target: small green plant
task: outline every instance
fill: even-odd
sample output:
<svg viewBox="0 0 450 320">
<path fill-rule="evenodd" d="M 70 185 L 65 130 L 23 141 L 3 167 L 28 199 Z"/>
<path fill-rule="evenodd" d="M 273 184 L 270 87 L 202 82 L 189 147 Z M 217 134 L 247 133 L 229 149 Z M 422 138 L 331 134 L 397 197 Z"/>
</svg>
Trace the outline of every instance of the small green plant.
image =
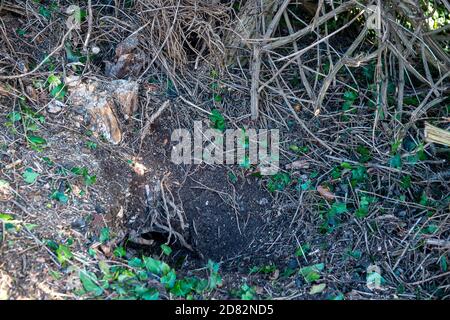
<svg viewBox="0 0 450 320">
<path fill-rule="evenodd" d="M 305 154 L 309 152 L 309 148 L 306 146 L 299 146 L 295 145 L 291 145 L 290 144 L 289 149 L 292 151 L 296 153 L 303 154 Z"/>
<path fill-rule="evenodd" d="M 210 120 L 213 128 L 219 130 L 223 132 L 225 130 L 226 126 L 225 118 L 223 116 L 217 109 L 213 109 L 209 117 Z"/>
<path fill-rule="evenodd" d="M 403 189 L 407 189 L 411 187 L 411 177 L 410 175 L 406 175 L 402 177 L 400 181 L 400 187 Z"/>
<path fill-rule="evenodd" d="M 347 252 L 348 256 L 356 260 L 359 260 L 362 256 L 362 252 L 360 250 L 354 249 L 356 250 L 348 250 Z"/>
<path fill-rule="evenodd" d="M 311 190 L 313 188 L 312 183 L 313 182 L 309 179 L 306 180 L 302 182 L 297 184 L 296 189 L 296 190 L 300 191 L 304 191 Z"/>
<path fill-rule="evenodd" d="M 47 80 L 46 84 L 49 91 L 50 95 L 58 100 L 63 101 L 65 96 L 67 92 L 67 89 L 61 78 L 53 74 L 47 78 Z"/>
<path fill-rule="evenodd" d="M 83 67 L 87 61 L 89 56 L 94 56 L 94 54 L 85 54 L 87 55 L 82 54 L 80 50 L 74 49 L 72 49 L 70 42 L 66 42 L 65 46 L 66 56 L 67 62 L 68 62 L 70 66 L 76 74 L 81 74 L 83 70 Z M 83 20 L 85 12 L 84 11 L 80 11 L 78 15 L 76 11 L 73 15 L 75 20 Z M 80 23 L 82 22 L 77 22 Z"/>
<path fill-rule="evenodd" d="M 315 282 L 315 281 L 319 280 L 321 276 L 321 272 L 324 268 L 324 264 L 322 263 L 318 263 L 320 264 L 315 264 L 310 266 L 304 267 L 299 270 L 299 274 L 303 276 L 304 280 L 309 283 Z"/>
<path fill-rule="evenodd" d="M 96 175 L 93 175 L 89 174 L 88 169 L 85 167 L 79 168 L 81 167 L 73 167 L 70 171 L 74 174 L 83 177 L 85 185 L 88 187 L 92 185 L 96 182 Z"/>
<path fill-rule="evenodd" d="M 398 153 L 397 153 L 389 159 L 389 165 L 394 168 L 401 168 L 402 166 L 402 159 L 400 154 Z"/>
<path fill-rule="evenodd" d="M 238 180 L 238 178 L 234 172 L 228 172 L 228 177 L 231 183 L 235 184 Z"/>
<path fill-rule="evenodd" d="M 105 243 L 109 241 L 110 239 L 110 232 L 109 228 L 105 227 L 100 230 L 100 235 L 99 239 L 101 243 Z"/>
<path fill-rule="evenodd" d="M 42 138 L 43 137 L 33 135 L 29 135 L 28 137 L 27 135 L 27 140 L 31 148 L 36 151 L 41 152 L 47 144 L 47 143 L 46 139 Z"/>
<path fill-rule="evenodd" d="M 100 275 L 84 270 L 80 270 L 79 275 L 83 288 L 78 294 L 87 294 L 94 297 L 98 297 L 106 295 L 113 299 L 122 299 L 155 300 L 159 298 L 159 289 L 153 287 L 150 280 L 159 282 L 164 290 L 177 297 L 181 297 L 191 300 L 198 296 L 211 291 L 221 284 L 221 279 L 218 273 L 219 265 L 209 260 L 207 267 L 209 271 L 209 279 L 203 279 L 196 277 L 178 277 L 176 271 L 163 261 L 152 258 L 153 257 L 142 256 L 142 258 L 134 257 L 128 260 L 126 265 L 111 265 L 104 261 L 99 261 L 98 266 L 100 271 Z M 115 256 L 121 258 L 125 257 L 124 250 L 116 248 L 113 252 L 120 252 Z M 90 256 L 95 256 L 92 252 Z"/>
<path fill-rule="evenodd" d="M 169 246 L 165 244 L 161 244 L 161 247 L 160 245 L 163 254 L 167 256 L 169 256 L 172 252 L 172 250 Z"/>
<path fill-rule="evenodd" d="M 357 210 L 355 211 L 355 215 L 356 217 L 361 219 L 367 216 L 369 212 L 369 206 L 370 204 L 375 202 L 377 200 L 374 198 L 366 196 L 362 196 L 359 202 L 359 206 Z"/>
<path fill-rule="evenodd" d="M 26 223 L 22 221 L 18 220 L 16 220 L 14 216 L 9 214 L 1 213 L 0 214 L 0 222 L 3 222 L 4 229 L 8 232 L 14 232 L 19 231 L 23 228 L 26 228 L 29 232 L 38 226 L 36 224 Z"/>
<path fill-rule="evenodd" d="M 280 172 L 270 177 L 268 183 L 267 182 L 267 187 L 270 192 L 281 191 L 283 191 L 291 182 L 292 181 L 290 176 L 288 173 Z"/>
<path fill-rule="evenodd" d="M 10 112 L 7 116 L 8 121 L 5 122 L 5 126 L 9 128 L 13 134 L 17 134 L 19 132 L 18 129 L 21 124 L 23 132 L 30 147 L 34 150 L 39 152 L 43 150 L 47 143 L 45 139 L 35 134 L 39 130 L 40 126 L 45 123 L 45 117 L 42 115 L 36 112 L 27 105 L 24 98 L 19 99 L 20 111 L 16 111 Z"/>
<path fill-rule="evenodd" d="M 19 28 L 16 29 L 16 34 L 20 37 L 24 37 L 27 33 L 27 31 L 23 29 Z"/>
<path fill-rule="evenodd" d="M 352 187 L 354 187 L 359 184 L 366 182 L 368 180 L 367 169 L 365 166 L 359 165 L 357 167 L 352 169 L 351 171 L 352 175 L 351 182 Z"/>
<path fill-rule="evenodd" d="M 92 141 L 87 141 L 86 140 L 85 145 L 88 149 L 93 150 L 97 149 L 97 143 L 96 143 Z"/>
<path fill-rule="evenodd" d="M 366 147 L 362 145 L 359 145 L 356 150 L 359 155 L 359 162 L 364 163 L 365 163 L 371 160 L 372 157 L 371 154 L 370 150 Z"/>
<path fill-rule="evenodd" d="M 410 156 L 407 157 L 406 160 L 409 164 L 415 164 L 421 161 L 423 161 L 427 159 L 427 156 L 424 150 L 424 144 L 422 143 L 420 143 L 415 149 Z"/>
<path fill-rule="evenodd" d="M 120 246 L 119 246 L 115 248 L 113 252 L 114 256 L 118 258 L 122 258 L 126 256 L 126 251 L 124 247 Z"/>
<path fill-rule="evenodd" d="M 58 190 L 54 190 L 50 197 L 50 198 L 58 201 L 64 204 L 66 204 L 68 201 L 69 200 L 67 195 L 63 192 Z"/>
<path fill-rule="evenodd" d="M 351 109 L 355 102 L 358 97 L 358 93 L 352 90 L 349 90 L 345 92 L 343 96 L 344 100 L 344 104 L 342 105 L 342 109 L 343 111 L 347 111 Z"/>
<path fill-rule="evenodd" d="M 6 231 L 15 230 L 16 230 L 15 221 L 13 216 L 8 214 L 0 213 L 0 220 L 3 224 L 4 227 Z"/>
<path fill-rule="evenodd" d="M 305 243 L 298 247 L 295 252 L 295 256 L 300 257 L 302 257 L 306 258 L 306 256 L 311 249 L 311 245 L 309 243 Z"/>
<path fill-rule="evenodd" d="M 256 293 L 256 292 L 255 288 L 251 287 L 247 284 L 246 283 L 242 285 L 241 288 L 240 296 L 242 300 L 253 300 Z"/>
<path fill-rule="evenodd" d="M 447 272 L 448 270 L 448 266 L 447 257 L 443 255 L 439 260 L 440 264 L 440 269 L 441 267 L 442 272 Z"/>
<path fill-rule="evenodd" d="M 209 278 L 208 287 L 211 291 L 217 287 L 222 285 L 222 279 L 218 272 L 219 270 L 220 265 L 219 264 L 212 261 L 213 260 L 208 260 L 208 262 L 207 266 L 209 270 Z"/>
<path fill-rule="evenodd" d="M 70 250 L 68 246 L 60 244 L 58 247 L 58 249 L 56 251 L 58 261 L 63 265 L 73 258 L 73 254 Z"/>
<path fill-rule="evenodd" d="M 42 5 L 41 5 L 38 10 L 39 14 L 43 16 L 44 18 L 49 19 L 51 18 L 51 11 L 46 7 Z"/>
<path fill-rule="evenodd" d="M 323 222 L 320 227 L 320 232 L 324 234 L 330 233 L 334 231 L 340 220 L 339 216 L 343 214 L 348 211 L 346 203 L 340 202 L 335 202 L 331 207 L 331 208 L 324 213 L 321 214 L 323 221 Z"/>
<path fill-rule="evenodd" d="M 439 229 L 439 226 L 435 224 L 430 224 L 426 226 L 425 226 L 420 229 L 420 233 L 424 234 L 429 235 L 435 234 Z"/>
<path fill-rule="evenodd" d="M 59 245 L 56 241 L 52 240 L 46 240 L 44 241 L 47 247 L 54 252 L 59 263 L 64 266 L 73 258 L 73 254 L 70 249 L 69 246 L 73 243 L 73 239 L 68 239 L 65 244 L 59 243 Z"/>
<path fill-rule="evenodd" d="M 276 270 L 276 266 L 273 264 L 268 264 L 270 265 L 256 266 L 255 266 L 251 268 L 249 273 L 252 274 L 258 273 L 263 274 L 271 274 Z"/>
<path fill-rule="evenodd" d="M 364 66 L 362 67 L 363 73 L 363 75 L 368 83 L 373 83 L 374 79 L 375 71 L 375 64 L 373 63 L 371 63 L 366 66 Z"/>
</svg>

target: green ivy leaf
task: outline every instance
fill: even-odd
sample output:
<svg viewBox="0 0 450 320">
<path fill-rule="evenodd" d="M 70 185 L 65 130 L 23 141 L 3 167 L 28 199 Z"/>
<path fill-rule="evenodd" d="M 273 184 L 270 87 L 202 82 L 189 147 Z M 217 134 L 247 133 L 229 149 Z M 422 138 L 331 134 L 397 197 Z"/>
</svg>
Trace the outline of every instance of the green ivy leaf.
<svg viewBox="0 0 450 320">
<path fill-rule="evenodd" d="M 211 115 L 210 113 L 209 118 L 212 123 L 212 127 L 221 131 L 224 131 L 226 127 L 225 119 L 222 115 L 217 109 L 213 109 L 211 112 Z"/>
<path fill-rule="evenodd" d="M 167 255 L 168 256 L 172 253 L 172 249 L 168 246 L 165 244 L 161 244 L 161 246 L 160 246 L 162 250 L 163 254 Z"/>
<path fill-rule="evenodd" d="M 103 289 L 94 282 L 98 281 L 96 276 L 94 273 L 85 271 L 80 271 L 79 275 L 80 279 L 81 282 L 84 288 L 88 293 L 92 293 L 96 296 L 100 296 L 103 292 Z"/>
<path fill-rule="evenodd" d="M 136 257 L 133 258 L 128 261 L 128 265 L 131 267 L 138 268 L 142 268 L 144 265 L 141 259 L 140 259 Z"/>
<path fill-rule="evenodd" d="M 400 154 L 397 153 L 397 154 L 392 157 L 391 158 L 389 161 L 389 165 L 394 168 L 401 168 L 402 164 L 402 160 Z"/>
<path fill-rule="evenodd" d="M 22 118 L 20 113 L 18 112 L 12 111 L 14 112 L 9 113 L 7 117 L 12 123 L 14 123 L 21 120 Z"/>
<path fill-rule="evenodd" d="M 175 296 L 179 297 L 183 297 L 190 293 L 192 291 L 193 287 L 193 281 L 189 281 L 188 279 L 184 279 L 182 280 L 178 280 L 176 281 L 174 286 L 171 291 Z"/>
<path fill-rule="evenodd" d="M 28 168 L 24 171 L 23 176 L 23 178 L 25 182 L 29 184 L 33 184 L 37 179 L 39 175 L 39 174 L 33 171 L 33 169 L 29 168 Z"/>
<path fill-rule="evenodd" d="M 147 288 L 144 286 L 139 285 L 134 288 L 134 292 L 143 300 L 157 300 L 159 297 L 159 293 L 156 289 L 152 288 Z"/>
<path fill-rule="evenodd" d="M 166 288 L 169 289 L 173 288 L 175 284 L 176 278 L 176 274 L 174 270 L 172 268 L 169 272 L 160 279 L 161 284 L 165 285 Z"/>
<path fill-rule="evenodd" d="M 154 259 L 150 257 L 143 257 L 144 264 L 147 270 L 152 273 L 158 275 L 164 275 L 168 273 L 171 269 L 167 264 L 161 261 Z"/>
<path fill-rule="evenodd" d="M 51 11 L 49 10 L 44 6 L 40 6 L 39 9 L 39 14 L 43 16 L 44 18 L 49 19 L 51 18 Z"/>
<path fill-rule="evenodd" d="M 320 270 L 321 272 L 324 268 L 324 264 L 323 263 L 319 263 L 311 266 L 304 267 L 299 270 L 299 272 L 304 278 L 306 282 L 310 283 L 316 281 L 320 279 Z"/>
<path fill-rule="evenodd" d="M 120 246 L 114 249 L 114 256 L 121 258 L 126 256 L 126 251 L 124 247 Z"/>
<path fill-rule="evenodd" d="M 50 95 L 58 100 L 62 101 L 66 95 L 67 91 L 66 86 L 62 83 L 55 87 L 50 91 Z"/>
<path fill-rule="evenodd" d="M 56 192 L 55 190 L 51 196 L 51 198 L 56 200 L 64 204 L 68 202 L 68 197 L 62 192 L 60 192 L 56 190 Z"/>
<path fill-rule="evenodd" d="M 440 265 L 442 272 L 447 272 L 448 270 L 448 265 L 446 256 L 441 256 L 440 261 Z"/>
<path fill-rule="evenodd" d="M 110 232 L 109 228 L 105 227 L 101 229 L 100 233 L 100 237 L 99 239 L 101 243 L 105 243 L 110 240 Z"/>
<path fill-rule="evenodd" d="M 0 220 L 3 221 L 10 221 L 15 219 L 10 215 L 6 214 L 1 214 L 0 212 Z"/>
<path fill-rule="evenodd" d="M 44 145 L 48 142 L 43 138 L 38 136 L 34 136 L 32 135 L 27 137 L 28 141 L 32 144 L 39 145 Z"/>
<path fill-rule="evenodd" d="M 57 259 L 61 264 L 64 264 L 71 259 L 72 259 L 73 255 L 69 248 L 66 246 L 61 244 L 58 247 L 57 251 L 56 249 Z"/>
</svg>

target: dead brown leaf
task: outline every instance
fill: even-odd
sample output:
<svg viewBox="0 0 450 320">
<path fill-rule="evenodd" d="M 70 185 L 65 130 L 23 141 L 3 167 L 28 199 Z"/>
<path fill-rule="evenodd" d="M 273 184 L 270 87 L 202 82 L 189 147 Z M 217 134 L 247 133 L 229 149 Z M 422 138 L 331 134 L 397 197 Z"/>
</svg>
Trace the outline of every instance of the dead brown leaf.
<svg viewBox="0 0 450 320">
<path fill-rule="evenodd" d="M 321 196 L 328 200 L 333 200 L 335 199 L 335 195 L 329 190 L 329 188 L 321 186 L 319 186 L 318 185 L 317 190 Z"/>
<path fill-rule="evenodd" d="M 286 169 L 308 169 L 310 167 L 308 161 L 306 160 L 298 160 L 286 165 Z"/>
</svg>

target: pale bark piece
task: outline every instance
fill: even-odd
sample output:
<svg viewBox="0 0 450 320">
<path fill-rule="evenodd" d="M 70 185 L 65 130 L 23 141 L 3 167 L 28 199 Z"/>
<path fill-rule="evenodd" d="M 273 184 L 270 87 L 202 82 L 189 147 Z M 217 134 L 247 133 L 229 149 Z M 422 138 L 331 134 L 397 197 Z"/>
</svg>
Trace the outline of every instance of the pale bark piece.
<svg viewBox="0 0 450 320">
<path fill-rule="evenodd" d="M 94 80 L 82 81 L 77 77 L 66 78 L 69 94 L 69 104 L 73 107 L 76 112 L 85 116 L 85 121 L 90 125 L 90 129 L 101 135 L 108 141 L 113 144 L 119 144 L 122 139 L 122 134 L 117 114 L 123 114 L 124 118 L 128 119 L 131 115 L 137 111 L 139 86 L 137 82 L 125 80 L 115 80 L 108 82 L 102 82 Z"/>
<path fill-rule="evenodd" d="M 114 144 L 119 144 L 122 138 L 122 134 L 120 129 L 119 124 L 113 110 L 114 108 L 114 104 L 112 100 L 108 98 L 104 97 L 98 101 L 95 107 L 87 109 L 87 110 L 91 117 L 91 123 L 94 127 L 96 131 L 100 133 L 109 141 Z"/>
<path fill-rule="evenodd" d="M 11 189 L 11 188 L 8 182 L 0 179 L 0 201 L 6 201 L 11 199 L 13 195 Z"/>
<path fill-rule="evenodd" d="M 425 123 L 425 140 L 428 142 L 437 143 L 443 145 L 450 146 L 450 131 L 445 130 L 434 126 L 428 123 Z"/>
<path fill-rule="evenodd" d="M 47 111 L 50 113 L 55 114 L 59 113 L 64 108 L 65 104 L 63 102 L 56 100 L 54 100 L 50 102 L 47 107 Z"/>
<path fill-rule="evenodd" d="M 138 94 L 139 86 L 137 82 L 130 81 L 124 80 L 115 80 L 110 83 L 109 88 L 112 93 L 113 97 L 121 108 L 121 110 L 124 114 L 126 119 L 130 117 L 137 111 L 138 105 Z"/>
</svg>

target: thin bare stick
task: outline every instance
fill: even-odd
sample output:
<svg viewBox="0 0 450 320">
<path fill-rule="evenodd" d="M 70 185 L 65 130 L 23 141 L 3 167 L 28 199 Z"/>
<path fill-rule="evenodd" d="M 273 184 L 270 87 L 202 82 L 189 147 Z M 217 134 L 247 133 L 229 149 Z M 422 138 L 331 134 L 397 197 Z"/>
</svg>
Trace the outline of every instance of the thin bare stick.
<svg viewBox="0 0 450 320">
<path fill-rule="evenodd" d="M 93 19 L 92 0 L 88 0 L 87 6 L 88 8 L 88 28 L 85 40 L 83 47 L 83 51 L 86 52 L 88 52 L 88 48 L 89 42 L 91 36 L 92 30 Z"/>
</svg>

